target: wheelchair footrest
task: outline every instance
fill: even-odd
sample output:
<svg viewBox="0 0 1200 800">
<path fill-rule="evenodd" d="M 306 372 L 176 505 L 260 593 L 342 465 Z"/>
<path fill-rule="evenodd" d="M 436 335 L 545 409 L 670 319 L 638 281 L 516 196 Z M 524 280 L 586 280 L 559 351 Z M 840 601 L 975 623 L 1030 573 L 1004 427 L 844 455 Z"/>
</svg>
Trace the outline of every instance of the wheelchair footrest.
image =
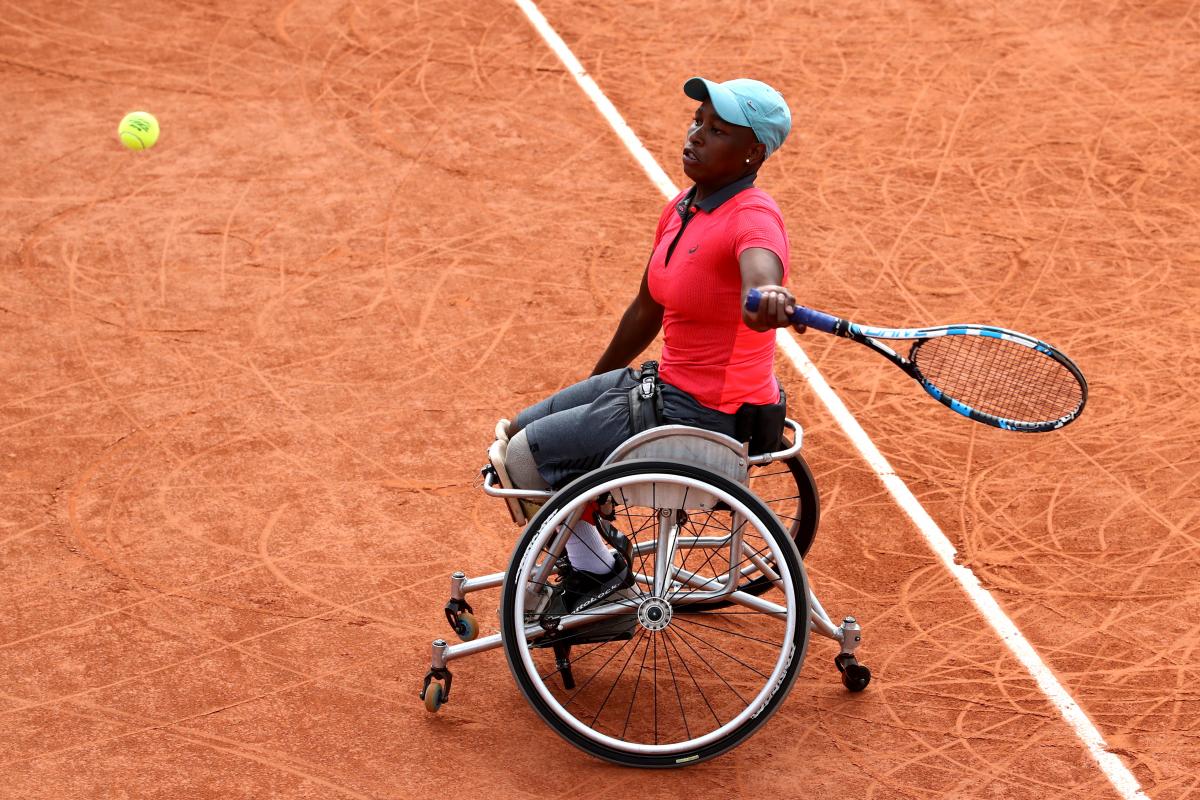
<svg viewBox="0 0 1200 800">
<path fill-rule="evenodd" d="M 638 625 L 636 614 L 623 614 L 610 620 L 598 622 L 545 637 L 530 645 L 536 648 L 558 647 L 561 643 L 568 646 L 630 640 Z"/>
</svg>

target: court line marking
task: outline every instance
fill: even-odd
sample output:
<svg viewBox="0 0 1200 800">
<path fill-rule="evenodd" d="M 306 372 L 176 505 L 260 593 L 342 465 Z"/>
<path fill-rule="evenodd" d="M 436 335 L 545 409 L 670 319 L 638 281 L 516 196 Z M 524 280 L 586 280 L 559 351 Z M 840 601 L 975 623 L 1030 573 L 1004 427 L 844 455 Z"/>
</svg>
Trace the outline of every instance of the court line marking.
<svg viewBox="0 0 1200 800">
<path fill-rule="evenodd" d="M 1008 648 L 1035 680 L 1039 687 L 1086 746 L 1087 750 L 1124 800 L 1148 800 L 1136 778 L 1114 753 L 1109 752 L 1103 736 L 972 570 L 954 561 L 957 550 L 881 453 L 787 328 L 778 330 L 777 342 L 820 399 L 899 506 L 910 518 L 935 553 Z M 642 143 L 632 129 L 547 20 L 532 0 L 513 0 L 562 62 L 655 185 L 668 200 L 680 191 Z"/>
</svg>

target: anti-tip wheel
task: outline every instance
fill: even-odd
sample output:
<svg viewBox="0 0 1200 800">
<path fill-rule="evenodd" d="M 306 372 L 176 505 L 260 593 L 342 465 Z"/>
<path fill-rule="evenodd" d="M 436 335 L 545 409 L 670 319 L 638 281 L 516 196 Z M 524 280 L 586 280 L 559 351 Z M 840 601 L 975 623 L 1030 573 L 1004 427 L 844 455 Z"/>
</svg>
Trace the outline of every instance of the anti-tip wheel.
<svg viewBox="0 0 1200 800">
<path fill-rule="evenodd" d="M 423 698 L 426 710 L 432 713 L 436 713 L 443 704 L 444 691 L 442 685 L 438 683 L 431 683 L 425 690 Z"/>
<path fill-rule="evenodd" d="M 455 631 L 462 641 L 471 641 L 477 638 L 479 631 L 479 626 L 477 621 L 472 613 L 464 611 L 459 613 L 455 627 Z"/>
<path fill-rule="evenodd" d="M 842 674 L 842 681 L 844 686 L 851 692 L 862 692 L 868 685 L 871 678 L 870 670 L 864 665 L 855 663 L 847 664 Z"/>
</svg>

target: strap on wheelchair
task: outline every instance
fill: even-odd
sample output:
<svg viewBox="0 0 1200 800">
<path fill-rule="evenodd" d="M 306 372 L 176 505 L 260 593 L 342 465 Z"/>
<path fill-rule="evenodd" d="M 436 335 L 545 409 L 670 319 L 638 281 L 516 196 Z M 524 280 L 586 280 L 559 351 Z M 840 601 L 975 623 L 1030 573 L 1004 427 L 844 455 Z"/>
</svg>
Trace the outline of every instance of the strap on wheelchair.
<svg viewBox="0 0 1200 800">
<path fill-rule="evenodd" d="M 663 404 L 661 388 L 658 376 L 658 362 L 651 360 L 643 363 L 638 373 L 638 384 L 629 391 L 629 399 L 631 435 L 635 435 L 641 432 L 663 424 Z"/>
</svg>

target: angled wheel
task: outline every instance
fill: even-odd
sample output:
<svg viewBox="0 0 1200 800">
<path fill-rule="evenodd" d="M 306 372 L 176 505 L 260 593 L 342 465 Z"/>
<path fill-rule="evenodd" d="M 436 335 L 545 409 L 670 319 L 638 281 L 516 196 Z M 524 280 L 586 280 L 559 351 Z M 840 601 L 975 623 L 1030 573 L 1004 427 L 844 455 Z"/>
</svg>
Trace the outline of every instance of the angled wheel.
<svg viewBox="0 0 1200 800">
<path fill-rule="evenodd" d="M 751 736 L 783 702 L 802 664 L 808 636 L 808 592 L 803 567 L 790 535 L 769 508 L 741 485 L 696 466 L 668 461 L 632 460 L 610 465 L 584 476 L 556 494 L 531 521 L 514 552 L 505 579 L 501 611 L 502 639 L 513 677 L 536 712 L 562 737 L 594 756 L 627 766 L 665 767 L 696 763 L 723 753 Z M 632 543 L 634 583 L 569 613 L 555 598 L 562 543 L 589 501 L 606 492 L 616 499 L 617 513 L 611 524 Z M 776 579 L 763 585 L 760 597 L 739 593 L 717 598 L 722 586 L 738 585 L 743 567 L 771 566 Z M 569 682 L 555 654 L 563 653 L 569 645 Z M 730 607 L 713 609 L 712 601 L 722 600 Z"/>
</svg>

